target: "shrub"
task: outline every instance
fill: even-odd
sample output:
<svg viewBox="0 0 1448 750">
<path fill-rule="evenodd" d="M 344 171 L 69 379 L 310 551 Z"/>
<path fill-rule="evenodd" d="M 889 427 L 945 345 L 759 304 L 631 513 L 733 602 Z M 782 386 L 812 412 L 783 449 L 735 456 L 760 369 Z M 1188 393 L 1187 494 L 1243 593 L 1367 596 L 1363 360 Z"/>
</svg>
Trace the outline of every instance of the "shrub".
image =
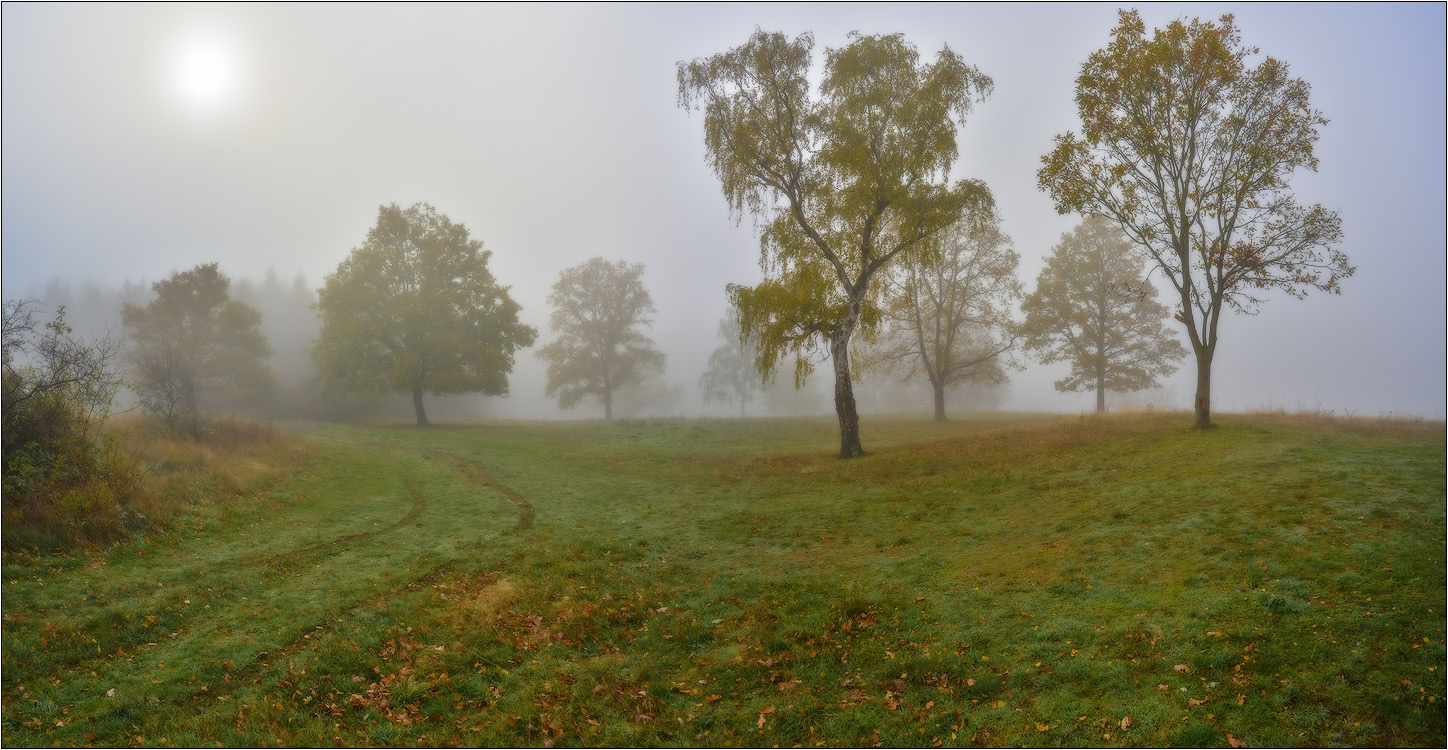
<svg viewBox="0 0 1448 750">
<path fill-rule="evenodd" d="M 142 491 L 139 473 L 111 439 L 99 432 L 122 381 L 112 366 L 119 345 L 109 337 L 88 341 L 79 340 L 64 322 L 64 307 L 58 309 L 54 321 L 39 326 L 33 300 L 6 301 L 3 306 L 3 494 L 4 538 L 7 545 L 50 546 L 83 540 L 95 541 L 114 536 L 129 519 L 128 508 Z"/>
</svg>

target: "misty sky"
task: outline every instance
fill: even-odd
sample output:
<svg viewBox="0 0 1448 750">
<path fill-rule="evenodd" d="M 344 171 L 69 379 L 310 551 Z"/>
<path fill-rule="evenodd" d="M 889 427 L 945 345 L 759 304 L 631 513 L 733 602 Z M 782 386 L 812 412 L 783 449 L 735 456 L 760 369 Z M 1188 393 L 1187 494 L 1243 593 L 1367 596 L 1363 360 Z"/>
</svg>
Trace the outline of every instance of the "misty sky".
<svg viewBox="0 0 1448 750">
<path fill-rule="evenodd" d="M 994 193 L 1030 290 L 1050 248 L 1080 217 L 1057 215 L 1034 177 L 1054 134 L 1077 128 L 1073 82 L 1085 57 L 1108 42 L 1117 12 L 1112 5 L 686 5 L 675 6 L 271 5 L 5 5 L 3 21 L 3 288 L 6 299 L 31 293 L 52 278 L 108 284 L 155 279 L 214 260 L 231 276 L 303 273 L 315 288 L 365 236 L 380 203 L 429 201 L 493 250 L 492 268 L 548 342 L 546 295 L 561 269 L 597 255 L 643 263 L 658 313 L 653 337 L 670 358 L 666 379 L 689 387 L 684 412 L 700 413 L 696 386 L 725 307 L 724 284 L 758 281 L 758 244 L 748 218 L 736 227 L 703 154 L 703 117 L 676 106 L 676 63 L 740 45 L 755 28 L 816 35 L 816 58 L 851 32 L 902 33 L 928 57 L 946 43 L 995 80 L 995 91 L 962 128 L 954 177 L 984 178 Z M 1235 12 L 1245 42 L 1285 61 L 1312 85 L 1312 102 L 1330 121 L 1318 142 L 1319 171 L 1295 177 L 1296 197 L 1342 213 L 1346 252 L 1358 269 L 1339 296 L 1318 295 L 1301 302 L 1276 293 L 1256 317 L 1224 317 L 1213 380 L 1217 411 L 1275 407 L 1445 416 L 1445 13 L 1443 5 L 1170 4 L 1139 6 L 1147 26 Z M 1094 408 L 1093 394 L 1058 394 L 1050 384 L 1067 372 L 1064 364 L 1014 373 L 1005 409 L 1071 411 Z M 543 396 L 543 366 L 529 349 L 519 354 L 510 398 L 489 410 L 498 415 L 556 417 Z M 1167 384 L 1178 408 L 1189 407 L 1195 369 L 1189 360 Z M 182 72 L 199 68 L 217 73 L 197 82 Z"/>
</svg>

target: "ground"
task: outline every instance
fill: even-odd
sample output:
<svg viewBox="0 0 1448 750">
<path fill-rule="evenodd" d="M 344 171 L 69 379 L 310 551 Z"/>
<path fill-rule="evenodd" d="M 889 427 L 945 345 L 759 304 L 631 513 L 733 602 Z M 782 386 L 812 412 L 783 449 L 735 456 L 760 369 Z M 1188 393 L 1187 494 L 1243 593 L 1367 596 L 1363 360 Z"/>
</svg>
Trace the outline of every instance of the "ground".
<svg viewBox="0 0 1448 750">
<path fill-rule="evenodd" d="M 1444 743 L 1445 443 L 1442 423 L 1226 415 L 1217 431 L 1191 431 L 1189 415 L 1161 413 L 1080 418 L 1001 416 L 938 424 L 917 418 L 865 420 L 866 459 L 835 460 L 833 420 L 725 420 L 550 424 L 498 423 L 438 428 L 319 426 L 304 433 L 314 457 L 250 497 L 202 502 L 168 530 L 107 548 L 57 555 L 5 550 L 2 737 L 7 745 L 736 745 L 1440 746 Z"/>
</svg>

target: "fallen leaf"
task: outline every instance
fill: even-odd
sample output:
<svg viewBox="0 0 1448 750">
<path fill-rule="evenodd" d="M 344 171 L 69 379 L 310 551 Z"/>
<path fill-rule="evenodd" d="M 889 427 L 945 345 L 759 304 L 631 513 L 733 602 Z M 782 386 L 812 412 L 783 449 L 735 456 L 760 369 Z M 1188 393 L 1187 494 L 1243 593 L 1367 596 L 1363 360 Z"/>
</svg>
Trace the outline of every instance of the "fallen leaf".
<svg viewBox="0 0 1448 750">
<path fill-rule="evenodd" d="M 761 710 L 758 719 L 757 725 L 760 729 L 763 727 L 766 721 L 766 715 L 775 712 L 775 707 L 771 705 Z"/>
<path fill-rule="evenodd" d="M 1230 733 L 1226 734 L 1230 747 L 1235 748 L 1245 748 L 1247 744 Z"/>
<path fill-rule="evenodd" d="M 1040 732 L 1044 732 L 1048 731 L 1053 728 L 1052 726 L 1044 723 L 1039 722 L 1035 722 L 1036 729 Z"/>
<path fill-rule="evenodd" d="M 1155 689 L 1156 692 L 1166 692 L 1170 689 L 1166 684 L 1158 684 Z"/>
<path fill-rule="evenodd" d="M 1192 706 L 1202 705 L 1207 701 L 1204 699 L 1189 699 L 1188 703 Z"/>
<path fill-rule="evenodd" d="M 1245 701 L 1245 695 L 1240 693 L 1237 697 L 1237 705 L 1244 705 Z"/>
<path fill-rule="evenodd" d="M 112 688 L 107 690 L 106 695 L 109 697 L 114 697 L 115 693 L 115 690 L 116 689 Z"/>
<path fill-rule="evenodd" d="M 1188 666 L 1184 664 L 1178 664 L 1173 667 L 1174 670 L 1181 673 L 1188 673 L 1190 670 Z"/>
<path fill-rule="evenodd" d="M 1122 730 L 1125 730 L 1133 724 L 1131 717 L 1128 715 L 1122 719 L 1119 723 Z"/>
<path fill-rule="evenodd" d="M 972 687 L 976 685 L 976 681 L 972 678 L 968 678 L 965 684 L 969 687 Z"/>
</svg>

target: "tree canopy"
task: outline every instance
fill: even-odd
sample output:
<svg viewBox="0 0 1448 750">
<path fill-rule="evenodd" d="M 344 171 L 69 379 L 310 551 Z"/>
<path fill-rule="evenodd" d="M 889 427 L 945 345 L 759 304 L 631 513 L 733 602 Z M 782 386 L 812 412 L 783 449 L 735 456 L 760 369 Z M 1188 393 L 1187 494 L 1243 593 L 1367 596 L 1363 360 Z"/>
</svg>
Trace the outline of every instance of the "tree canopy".
<svg viewBox="0 0 1448 750">
<path fill-rule="evenodd" d="M 642 280 L 644 265 L 596 258 L 562 271 L 548 299 L 554 308 L 549 321 L 558 338 L 536 354 L 548 364 L 546 396 L 557 399 L 561 408 L 573 409 L 586 397 L 597 397 L 604 407 L 605 419 L 612 419 L 615 392 L 624 387 L 642 385 L 647 375 L 661 373 L 665 366 L 665 355 L 657 351 L 640 329 L 650 327 L 655 309 Z"/>
<path fill-rule="evenodd" d="M 915 264 L 900 264 L 886 274 L 887 300 L 884 310 L 884 331 L 872 357 L 908 379 L 924 375 L 932 389 L 936 421 L 945 421 L 945 390 L 963 383 L 1003 384 L 1008 381 L 1007 369 L 1016 366 L 1010 354 L 1016 343 L 1015 324 L 1010 315 L 1022 293 L 1016 271 L 1020 259 L 1011 247 L 1011 239 L 1000 231 L 998 217 L 992 211 L 982 215 L 968 214 L 935 240 L 938 247 Z"/>
<path fill-rule="evenodd" d="M 422 394 L 480 393 L 505 396 L 516 350 L 532 345 L 537 330 L 518 321 L 519 306 L 487 268 L 492 253 L 471 237 L 464 224 L 454 223 L 427 203 L 418 203 L 405 210 L 394 204 L 379 207 L 377 222 L 363 243 L 325 281 L 317 302 L 322 315 L 322 331 L 311 352 L 328 390 L 365 394 L 412 393 L 417 425 L 428 425 Z"/>
<path fill-rule="evenodd" d="M 850 371 L 850 339 L 858 326 L 874 327 L 879 318 L 877 274 L 895 262 L 910 262 L 969 207 L 990 205 L 990 193 L 981 181 L 949 181 L 949 171 L 957 156 L 956 132 L 974 105 L 989 93 L 993 82 L 946 46 L 927 65 L 902 35 L 852 35 L 846 47 L 825 49 L 823 77 L 816 97 L 808 82 L 814 38 L 807 33 L 790 40 L 784 34 L 757 30 L 745 44 L 714 56 L 678 64 L 679 105 L 703 110 L 706 156 L 737 219 L 749 212 L 760 225 L 761 266 L 766 278 L 755 287 L 729 286 L 730 301 L 740 310 L 741 333 L 757 334 L 759 369 L 768 376 L 783 357 L 793 356 L 797 383 L 812 368 L 810 357 L 822 342 L 827 346 L 835 373 L 835 407 L 841 426 L 841 458 L 863 456 Z"/>
<path fill-rule="evenodd" d="M 1022 328 L 1026 349 L 1038 352 L 1043 363 L 1070 361 L 1071 374 L 1054 384 L 1058 391 L 1096 390 L 1096 411 L 1105 411 L 1105 392 L 1131 392 L 1160 386 L 1157 379 L 1178 370 L 1177 362 L 1187 354 L 1171 329 L 1162 324 L 1170 309 L 1156 301 L 1158 291 L 1146 278 L 1146 263 L 1113 223 L 1096 216 L 1081 223 L 1055 246 L 1038 278 L 1036 288 L 1021 304 L 1027 318 Z"/>
<path fill-rule="evenodd" d="M 144 307 L 126 303 L 121 312 L 129 343 L 128 356 L 132 364 L 131 379 L 145 409 L 165 420 L 171 429 L 184 429 L 196 438 L 201 437 L 201 397 L 209 392 L 240 392 L 265 386 L 274 377 L 264 361 L 273 351 L 260 331 L 261 312 L 229 296 L 230 281 L 214 263 L 201 265 L 152 284 L 156 297 Z"/>
<path fill-rule="evenodd" d="M 1038 173 L 1039 186 L 1052 195 L 1058 211 L 1105 216 L 1122 228 L 1129 239 L 1166 277 L 1177 294 L 1176 317 L 1185 325 L 1197 362 L 1196 425 L 1210 427 L 1210 376 L 1222 308 L 1254 313 L 1273 288 L 1300 298 L 1312 289 L 1340 294 L 1340 280 L 1355 273 L 1345 254 L 1333 247 L 1342 237 L 1339 215 L 1319 205 L 1299 206 L 1289 190 L 1291 176 L 1299 169 L 1317 170 L 1314 146 L 1327 119 L 1310 105 L 1310 84 L 1290 76 L 1287 64 L 1269 56 L 1249 66 L 1258 49 L 1243 45 L 1233 17 L 1225 14 L 1218 23 L 1177 20 L 1148 36 L 1138 13 L 1123 10 L 1109 45 L 1088 57 L 1077 80 L 1077 105 L 1083 132 L 1060 134 Z"/>
</svg>

